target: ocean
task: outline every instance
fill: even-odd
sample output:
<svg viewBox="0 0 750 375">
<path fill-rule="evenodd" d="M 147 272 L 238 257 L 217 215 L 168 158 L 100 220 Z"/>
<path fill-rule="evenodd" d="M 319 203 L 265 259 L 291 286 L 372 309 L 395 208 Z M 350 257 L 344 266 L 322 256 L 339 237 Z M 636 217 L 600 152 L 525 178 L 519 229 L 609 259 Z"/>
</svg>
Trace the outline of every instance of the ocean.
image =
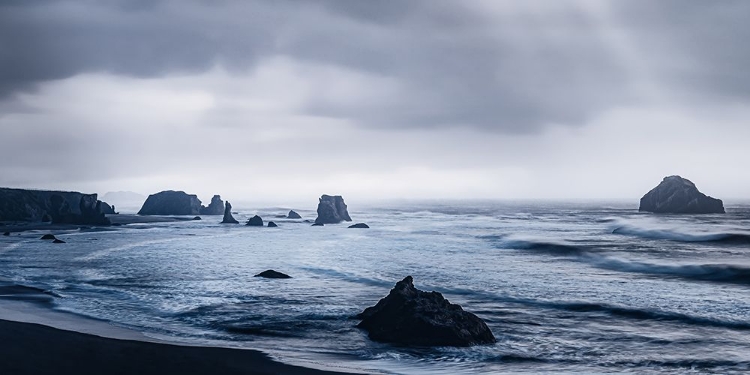
<svg viewBox="0 0 750 375">
<path fill-rule="evenodd" d="M 256 214 L 279 225 L 278 229 L 219 224 L 221 216 L 202 216 L 204 220 L 130 225 L 58 232 L 66 244 L 54 244 L 38 239 L 45 232 L 33 231 L 0 238 L 0 278 L 5 283 L 45 289 L 53 296 L 49 307 L 144 332 L 148 336 L 186 343 L 260 349 L 285 362 L 322 364 L 374 373 L 398 374 L 555 373 L 747 373 L 750 369 L 750 205 L 728 205 L 726 215 L 673 216 L 638 213 L 635 205 L 624 203 L 403 202 L 360 207 L 348 201 L 354 222 L 366 222 L 371 229 L 348 229 L 346 224 L 314 227 L 304 221 L 275 218 L 290 208 L 236 208 L 240 222 Z M 497 344 L 464 348 L 414 348 L 371 342 L 352 317 L 385 296 L 394 284 L 409 274 L 419 289 L 436 291 L 485 320 L 497 338 Z M 252 277 L 269 268 L 292 275 L 291 279 L 267 279 Z M 315 219 L 315 210 L 295 210 L 306 219 Z"/>
</svg>

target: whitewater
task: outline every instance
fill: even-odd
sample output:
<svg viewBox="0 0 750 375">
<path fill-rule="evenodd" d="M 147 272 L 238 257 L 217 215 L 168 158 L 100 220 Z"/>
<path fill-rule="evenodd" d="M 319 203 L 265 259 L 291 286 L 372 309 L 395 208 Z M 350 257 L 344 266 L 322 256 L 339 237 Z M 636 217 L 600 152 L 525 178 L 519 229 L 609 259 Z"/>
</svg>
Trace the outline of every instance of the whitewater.
<svg viewBox="0 0 750 375">
<path fill-rule="evenodd" d="M 40 288 L 50 295 L 49 309 L 74 313 L 145 333 L 151 337 L 186 343 L 260 349 L 283 361 L 306 361 L 375 373 L 401 374 L 516 373 L 747 373 L 750 365 L 750 204 L 727 204 L 727 214 L 686 216 L 645 214 L 629 203 L 394 202 L 360 206 L 348 201 L 353 220 L 369 224 L 371 229 L 348 229 L 345 224 L 313 227 L 305 219 L 315 219 L 314 206 L 307 210 L 295 207 L 304 220 L 279 219 L 290 207 L 235 207 L 241 222 L 256 214 L 278 223 L 278 229 L 218 224 L 222 217 L 204 216 L 202 221 L 138 224 L 101 229 L 85 228 L 55 233 L 68 243 L 56 245 L 37 239 L 46 232 L 32 231 L 0 239 L 0 278 L 3 284 Z M 384 296 L 396 282 L 411 274 L 418 289 L 436 291 L 485 320 L 498 340 L 497 344 L 464 348 L 414 348 L 371 342 L 352 317 Z M 293 279 L 273 280 L 252 277 L 266 268 L 288 273 Z"/>
</svg>

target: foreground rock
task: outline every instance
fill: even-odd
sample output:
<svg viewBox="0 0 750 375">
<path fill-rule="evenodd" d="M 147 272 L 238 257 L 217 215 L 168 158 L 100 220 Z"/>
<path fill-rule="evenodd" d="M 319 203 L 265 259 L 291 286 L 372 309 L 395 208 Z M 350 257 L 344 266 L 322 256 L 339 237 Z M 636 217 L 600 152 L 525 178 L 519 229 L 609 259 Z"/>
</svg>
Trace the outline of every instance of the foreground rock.
<svg viewBox="0 0 750 375">
<path fill-rule="evenodd" d="M 191 195 L 181 191 L 164 191 L 150 195 L 146 200 L 137 215 L 200 215 L 201 206 L 201 202 L 196 195 Z"/>
<path fill-rule="evenodd" d="M 277 278 L 282 279 L 290 278 L 292 277 L 288 275 L 274 270 L 266 270 L 254 276 L 255 277 L 273 278 Z"/>
<path fill-rule="evenodd" d="M 317 217 L 314 223 L 325 224 L 335 224 L 340 223 L 343 221 L 352 221 L 348 213 L 346 204 L 344 202 L 342 196 L 336 196 L 322 195 L 319 200 L 319 204 L 317 208 Z"/>
<path fill-rule="evenodd" d="M 229 201 L 227 201 L 225 207 L 223 219 L 221 223 L 226 224 L 240 224 L 237 220 L 233 218 L 231 211 L 232 207 Z"/>
<path fill-rule="evenodd" d="M 679 176 L 670 176 L 664 178 L 660 184 L 641 198 L 640 203 L 639 211 L 646 212 L 680 214 L 702 214 L 725 213 L 723 202 L 719 199 L 712 198 L 700 192 L 692 182 Z"/>
<path fill-rule="evenodd" d="M 78 192 L 69 192 L 0 188 L 0 221 L 15 221 L 38 222 L 48 219 L 53 223 L 60 224 L 107 225 L 112 224 L 102 212 L 102 202 L 97 199 L 97 194 L 85 194 Z"/>
<path fill-rule="evenodd" d="M 363 223 L 358 223 L 353 225 L 352 225 L 347 228 L 370 228 L 367 224 Z"/>
<path fill-rule="evenodd" d="M 388 296 L 379 301 L 375 306 L 367 308 L 356 317 L 363 320 L 356 326 L 368 331 L 370 339 L 375 341 L 422 346 L 466 346 L 495 343 L 496 339 L 484 321 L 473 314 L 465 311 L 458 305 L 452 304 L 437 292 L 425 292 L 414 288 L 412 276 L 408 276 L 393 287 Z"/>
<path fill-rule="evenodd" d="M 298 213 L 293 210 L 290 210 L 287 216 L 287 218 L 292 219 L 300 219 L 302 218 Z"/>
<path fill-rule="evenodd" d="M 258 226 L 262 227 L 263 225 L 263 221 L 261 217 L 257 215 L 255 215 L 247 221 L 246 226 Z"/>
<path fill-rule="evenodd" d="M 225 210 L 225 206 L 223 201 L 221 199 L 220 195 L 214 195 L 208 207 L 202 206 L 201 205 L 200 212 L 201 215 L 223 215 Z"/>
</svg>

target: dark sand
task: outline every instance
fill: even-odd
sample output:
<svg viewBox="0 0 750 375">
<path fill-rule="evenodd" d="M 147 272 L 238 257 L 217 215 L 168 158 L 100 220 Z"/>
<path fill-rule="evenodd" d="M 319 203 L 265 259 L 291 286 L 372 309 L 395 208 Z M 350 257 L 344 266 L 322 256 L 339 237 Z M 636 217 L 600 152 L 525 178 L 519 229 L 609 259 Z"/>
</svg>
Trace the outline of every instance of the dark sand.
<svg viewBox="0 0 750 375">
<path fill-rule="evenodd" d="M 32 323 L 24 323 L 0 320 L 0 374 L 128 374 L 153 375 L 177 374 L 181 375 L 202 374 L 337 374 L 333 372 L 322 371 L 284 364 L 272 360 L 266 355 L 258 351 L 226 348 L 181 346 L 167 344 L 106 338 L 75 332 L 62 330 Z"/>
</svg>

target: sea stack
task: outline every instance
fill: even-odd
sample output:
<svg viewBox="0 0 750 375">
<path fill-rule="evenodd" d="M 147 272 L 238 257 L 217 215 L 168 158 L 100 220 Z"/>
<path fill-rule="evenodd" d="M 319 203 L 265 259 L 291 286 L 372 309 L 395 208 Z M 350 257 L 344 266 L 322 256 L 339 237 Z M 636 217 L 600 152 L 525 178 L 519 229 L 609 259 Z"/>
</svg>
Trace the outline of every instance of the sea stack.
<svg viewBox="0 0 750 375">
<path fill-rule="evenodd" d="M 356 317 L 363 320 L 356 326 L 368 331 L 370 339 L 376 341 L 419 346 L 467 346 L 496 343 L 496 339 L 484 321 L 472 313 L 464 311 L 459 305 L 452 304 L 437 292 L 425 292 L 414 288 L 412 276 L 408 276 L 396 284 L 389 294 L 372 307 L 367 308 Z"/>
<path fill-rule="evenodd" d="M 316 224 L 335 224 L 340 223 L 343 221 L 352 221 L 348 213 L 346 204 L 344 202 L 342 196 L 337 196 L 321 195 L 317 209 L 317 213 L 318 215 L 315 221 Z"/>
<path fill-rule="evenodd" d="M 263 221 L 261 217 L 257 215 L 255 215 L 247 221 L 246 226 L 257 226 L 262 227 L 263 225 Z"/>
<path fill-rule="evenodd" d="M 163 191 L 149 196 L 138 213 L 140 215 L 199 215 L 201 210 L 201 202 L 196 195 L 191 195 L 181 191 L 173 191 Z"/>
<path fill-rule="evenodd" d="M 237 220 L 233 218 L 231 211 L 232 207 L 229 201 L 227 201 L 225 205 L 224 214 L 224 215 L 223 219 L 221 223 L 226 224 L 240 224 Z"/>
<path fill-rule="evenodd" d="M 723 202 L 719 199 L 713 198 L 702 193 L 698 190 L 694 183 L 677 175 L 665 177 L 661 183 L 641 198 L 640 203 L 639 211 L 646 212 L 672 214 L 710 214 L 725 213 Z"/>
<path fill-rule="evenodd" d="M 211 200 L 209 206 L 201 206 L 200 213 L 202 215 L 221 215 L 225 213 L 225 207 L 224 203 L 221 199 L 220 195 L 214 195 Z"/>
</svg>

